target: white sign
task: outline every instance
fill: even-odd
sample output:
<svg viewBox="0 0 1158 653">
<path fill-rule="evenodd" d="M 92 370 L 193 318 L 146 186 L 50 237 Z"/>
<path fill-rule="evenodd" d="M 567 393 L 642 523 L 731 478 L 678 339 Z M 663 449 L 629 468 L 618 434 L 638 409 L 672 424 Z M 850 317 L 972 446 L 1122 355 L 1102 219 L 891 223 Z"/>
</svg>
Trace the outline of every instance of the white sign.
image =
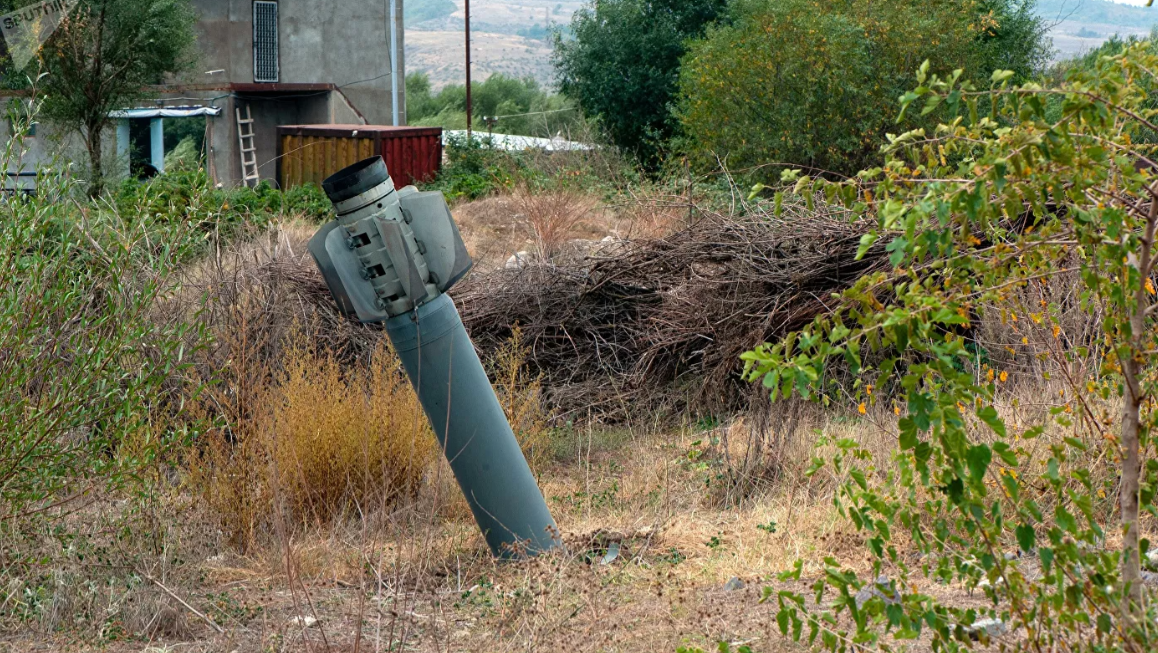
<svg viewBox="0 0 1158 653">
<path fill-rule="evenodd" d="M 76 6 L 79 0 L 49 0 L 28 5 L 6 14 L 0 16 L 0 28 L 12 59 L 17 69 L 23 69 L 35 55 L 38 50 L 58 26 L 63 18 Z"/>
</svg>

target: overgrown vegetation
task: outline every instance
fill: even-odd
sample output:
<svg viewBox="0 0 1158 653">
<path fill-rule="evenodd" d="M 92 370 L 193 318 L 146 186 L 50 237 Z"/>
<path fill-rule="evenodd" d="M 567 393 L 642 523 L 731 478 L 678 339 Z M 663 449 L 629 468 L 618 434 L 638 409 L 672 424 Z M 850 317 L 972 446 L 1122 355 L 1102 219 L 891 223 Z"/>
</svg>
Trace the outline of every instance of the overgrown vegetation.
<svg viewBox="0 0 1158 653">
<path fill-rule="evenodd" d="M 1019 4 L 736 2 L 716 18 L 692 17 L 696 38 L 683 59 L 655 58 L 654 80 L 672 84 L 662 111 L 642 99 L 666 132 L 641 128 L 643 159 L 667 176 L 646 178 L 611 147 L 569 152 L 505 152 L 477 140 L 451 140 L 442 174 L 427 187 L 447 193 L 466 238 L 494 237 L 494 253 L 452 292 L 569 550 L 518 564 L 492 562 L 382 329 L 339 314 L 305 245 L 331 208 L 317 187 L 215 189 L 194 154 L 145 184 L 132 180 L 90 199 L 64 166 L 39 180 L 37 194 L 4 196 L 0 224 L 0 629 L 18 647 L 168 650 L 192 642 L 235 650 L 775 650 L 770 631 L 829 650 L 1152 650 L 1156 462 L 1154 438 L 1158 222 L 1154 144 L 1158 59 L 1149 41 L 1112 41 L 1097 52 L 1039 77 L 1037 25 Z M 484 110 L 525 109 L 552 96 L 528 83 L 501 78 L 480 85 Z M 729 176 L 707 182 L 671 153 L 702 167 L 769 168 L 750 196 Z M 713 154 L 698 124 L 673 125 L 694 110 L 708 111 L 703 129 L 733 121 L 749 130 Z M 679 103 L 680 87 L 695 75 L 717 76 L 712 110 Z M 450 114 L 456 93 L 411 95 L 431 121 Z M 661 27 L 664 54 L 685 50 L 670 21 Z M 19 132 L 35 115 L 36 102 L 13 107 Z M 19 170 L 23 139 L 8 142 L 7 167 Z M 790 149 L 771 149 L 787 123 L 795 136 Z M 623 36 L 621 24 L 584 24 Z M 657 4 L 636 11 L 702 10 Z M 850 177 L 817 172 L 822 160 Z"/>
<path fill-rule="evenodd" d="M 1158 231 L 1158 187 L 1150 161 L 1152 146 L 1134 144 L 1136 135 L 1153 129 L 1151 99 L 1158 59 L 1144 43 L 1079 67 L 1057 88 L 1012 84 L 1013 71 L 994 71 L 991 90 L 978 90 L 958 71 L 944 78 L 921 66 L 917 89 L 903 97 L 905 110 L 930 112 L 943 105 L 956 119 L 889 139 L 885 166 L 866 170 L 849 182 L 829 183 L 786 172 L 798 191 L 822 192 L 877 223 L 862 239 L 862 253 L 876 242 L 886 242 L 894 271 L 866 276 L 842 296 L 842 306 L 796 334 L 746 355 L 750 375 L 777 396 L 834 397 L 829 361 L 841 360 L 859 375 L 860 410 L 878 401 L 895 406 L 899 446 L 889 457 L 878 457 L 852 439 L 836 443 L 836 455 L 816 458 L 815 469 L 830 464 L 845 480 L 834 499 L 842 514 L 863 532 L 873 563 L 869 582 L 831 558 L 814 586 L 819 597 L 832 590 L 839 598 L 813 611 L 799 592 L 768 590 L 765 598 L 778 600 L 781 631 L 841 651 L 849 639 L 881 646 L 931 633 L 934 648 L 967 647 L 1008 631 L 1028 650 L 1060 645 L 1073 650 L 1143 651 L 1153 649 L 1152 614 L 1141 572 L 1149 544 L 1158 471 L 1154 448 L 1154 285 Z M 1038 327 L 1050 334 L 1044 358 L 1053 356 L 1059 404 L 1030 422 L 1016 423 L 1002 416 L 995 404 L 1008 372 L 981 365 L 962 332 L 981 320 L 999 320 L 1027 342 Z M 918 578 L 979 588 L 991 602 L 985 609 L 946 604 L 918 586 Z M 1054 295 L 1049 280 L 1073 271 L 1079 281 L 1079 296 Z M 1062 330 L 1074 312 L 1098 328 L 1082 334 Z M 920 566 L 910 565 L 900 546 L 927 556 Z M 882 364 L 865 364 L 869 352 L 886 350 Z M 1046 97 L 1060 100 L 1060 115 L 1050 118 Z M 854 593 L 876 586 L 866 603 L 852 600 Z"/>
<path fill-rule="evenodd" d="M 899 0 L 885 3 L 739 0 L 729 5 L 728 19 L 691 45 L 681 67 L 679 117 L 689 154 L 703 168 L 717 168 L 722 161 L 730 170 L 747 176 L 768 179 L 779 165 L 805 166 L 808 170 L 847 174 L 880 162 L 879 145 L 886 132 L 932 125 L 933 117 L 914 112 L 898 127 L 896 101 L 911 85 L 911 72 L 922 60 L 930 60 L 935 70 L 964 69 L 972 79 L 986 79 L 994 69 L 1012 69 L 1019 81 L 1028 81 L 1041 71 L 1048 57 L 1044 23 L 1032 14 L 1032 3 L 1012 0 L 914 2 Z"/>
<path fill-rule="evenodd" d="M 231 189 L 215 189 L 204 169 L 179 168 L 144 182 L 133 179 L 123 181 L 108 200 L 123 215 L 136 216 L 146 226 L 163 230 L 177 225 L 197 230 L 204 235 L 228 240 L 240 235 L 257 233 L 269 227 L 272 221 L 286 215 L 291 215 L 313 222 L 319 222 L 332 213 L 331 204 L 320 188 L 311 184 L 304 184 L 282 192 L 264 181 L 255 187 L 241 186 Z"/>
<path fill-rule="evenodd" d="M 517 79 L 497 72 L 480 83 L 472 83 L 473 128 L 478 131 L 491 131 L 502 134 L 511 134 L 550 138 L 560 134 L 567 138 L 574 138 L 582 123 L 580 111 L 565 97 L 545 90 L 532 78 Z M 451 84 L 434 93 L 427 75 L 417 71 L 406 76 L 407 118 L 411 126 L 437 126 L 449 129 L 462 130 L 466 128 L 466 98 L 465 85 Z"/>
<path fill-rule="evenodd" d="M 520 186 L 530 185 L 536 189 L 547 189 L 559 187 L 580 188 L 597 192 L 617 193 L 616 188 L 638 179 L 638 174 L 630 162 L 625 161 L 614 152 L 599 150 L 579 150 L 567 152 L 548 152 L 529 150 L 520 152 L 501 149 L 487 136 L 477 134 L 472 138 L 452 136 L 446 140 L 446 161 L 434 181 L 425 187 L 442 191 L 450 200 L 475 199 L 503 191 L 509 192 Z"/>
</svg>

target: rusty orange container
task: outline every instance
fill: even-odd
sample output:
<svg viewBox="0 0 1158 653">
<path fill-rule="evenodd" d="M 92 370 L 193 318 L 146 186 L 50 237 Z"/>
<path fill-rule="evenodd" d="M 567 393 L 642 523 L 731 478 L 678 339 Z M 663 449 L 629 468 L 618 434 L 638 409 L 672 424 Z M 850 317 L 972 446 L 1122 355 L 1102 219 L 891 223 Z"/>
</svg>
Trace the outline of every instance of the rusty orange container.
<svg viewBox="0 0 1158 653">
<path fill-rule="evenodd" d="M 440 171 L 442 156 L 442 129 L 426 127 L 401 127 L 370 125 L 321 124 L 317 125 L 287 125 L 278 127 L 277 179 L 283 189 L 306 183 L 320 184 L 324 179 L 355 162 L 376 155 L 382 156 L 397 187 L 430 180 Z"/>
</svg>

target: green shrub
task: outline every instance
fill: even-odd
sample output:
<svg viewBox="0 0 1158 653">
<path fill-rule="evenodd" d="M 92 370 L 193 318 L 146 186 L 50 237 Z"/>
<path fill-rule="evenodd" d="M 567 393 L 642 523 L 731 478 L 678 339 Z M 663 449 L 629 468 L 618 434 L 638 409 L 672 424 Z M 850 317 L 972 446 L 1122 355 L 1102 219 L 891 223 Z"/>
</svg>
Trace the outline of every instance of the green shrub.
<svg viewBox="0 0 1158 653">
<path fill-rule="evenodd" d="M 532 78 L 516 78 L 497 73 L 480 82 L 472 83 L 472 106 L 474 118 L 474 128 L 481 132 L 488 129 L 483 117 L 498 117 L 491 130 L 497 133 L 545 137 L 550 137 L 560 132 L 569 133 L 580 124 L 580 113 L 567 98 L 544 89 Z M 450 84 L 434 94 L 427 73 L 415 72 L 406 76 L 407 123 L 416 126 L 437 126 L 449 129 L 466 129 L 466 100 L 465 85 Z"/>
<path fill-rule="evenodd" d="M 67 176 L 40 175 L 37 194 L 10 196 L 0 204 L 0 325 L 0 434 L 0 528 L 31 514 L 48 519 L 47 508 L 130 483 L 181 435 L 169 422 L 181 404 L 182 379 L 191 343 L 199 342 L 195 328 L 176 318 L 155 316 L 156 304 L 176 288 L 175 268 L 197 241 L 183 236 L 188 224 L 173 224 L 160 244 L 146 221 L 120 214 L 111 206 L 78 207 L 60 199 L 80 192 Z M 11 143 L 3 162 L 16 161 L 18 147 Z"/>
<path fill-rule="evenodd" d="M 331 204 L 319 186 L 308 184 L 281 191 L 263 181 L 254 188 L 242 187 L 226 190 L 213 188 L 204 169 L 180 167 L 144 182 L 133 179 L 123 181 L 109 201 L 121 215 L 130 216 L 151 228 L 163 231 L 175 225 L 191 224 L 197 233 L 230 239 L 254 229 L 261 230 L 277 216 L 300 216 L 308 220 L 320 222 L 331 214 Z"/>
<path fill-rule="evenodd" d="M 896 126 L 897 98 L 911 86 L 912 72 L 926 58 L 938 69 L 962 68 L 983 80 L 996 68 L 1013 69 L 1020 80 L 1032 76 L 1045 60 L 1044 26 L 1029 13 L 1033 4 L 1012 1 L 902 0 L 875 2 L 800 0 L 738 0 L 731 8 L 730 21 L 709 30 L 707 36 L 691 45 L 681 68 L 679 114 L 687 139 L 686 148 L 702 167 L 715 168 L 718 156 L 733 171 L 751 172 L 769 164 L 787 163 L 846 175 L 880 160 L 879 143 L 887 132 L 927 123 L 929 119 L 913 115 L 904 127 Z"/>
<path fill-rule="evenodd" d="M 601 149 L 564 152 L 546 152 L 535 150 L 509 151 L 498 148 L 488 136 L 476 134 L 471 140 L 461 137 L 449 137 L 446 146 L 446 162 L 432 183 L 425 185 L 425 189 L 442 191 L 450 200 L 475 199 L 521 186 L 527 186 L 541 191 L 560 190 L 577 190 L 611 196 L 623 192 L 629 185 L 640 181 L 640 172 L 634 165 L 613 151 Z"/>
<path fill-rule="evenodd" d="M 463 137 L 452 137 L 447 139 L 446 150 L 447 160 L 439 174 L 429 188 L 442 191 L 448 199 L 474 199 L 491 194 L 499 190 L 512 188 L 517 177 L 528 173 L 518 155 L 493 147 L 489 139 L 477 137 L 470 139 Z"/>
<path fill-rule="evenodd" d="M 830 556 L 812 588 L 836 599 L 818 602 L 790 589 L 766 588 L 764 598 L 777 601 L 780 631 L 832 651 L 847 651 L 849 642 L 884 650 L 921 637 L 934 652 L 988 648 L 1000 632 L 1002 650 L 1156 651 L 1155 606 L 1143 569 L 1151 559 L 1158 472 L 1155 347 L 1158 342 L 1158 181 L 1150 168 L 1135 165 L 1153 150 L 1135 137 L 1152 128 L 1150 102 L 1158 86 L 1158 54 L 1145 42 L 1079 69 L 1058 86 L 1010 85 L 1011 71 L 995 71 L 988 93 L 954 73 L 944 78 L 919 70 L 916 89 L 902 98 L 906 110 L 945 105 L 950 121 L 888 139 L 885 164 L 842 183 L 785 174 L 808 198 L 822 193 L 871 225 L 861 239 L 860 255 L 885 242 L 892 270 L 865 276 L 807 328 L 744 355 L 749 377 L 778 395 L 830 399 L 848 396 L 827 374 L 831 365 L 849 366 L 856 375 L 859 412 L 880 401 L 898 417 L 884 428 L 897 446 L 887 453 L 871 450 L 855 438 L 819 441 L 810 474 L 822 470 L 841 481 L 833 502 L 862 537 L 873 566 L 867 579 Z M 1039 378 L 1023 378 L 1035 410 L 1026 413 L 1006 386 L 1007 371 L 984 370 L 960 333 L 981 319 L 1008 325 L 1012 354 L 1053 363 Z M 931 588 L 938 584 L 978 591 L 986 601 L 959 601 Z M 1051 121 L 1046 96 L 1056 96 L 1063 110 Z M 801 580 L 801 562 L 781 580 Z"/>
</svg>

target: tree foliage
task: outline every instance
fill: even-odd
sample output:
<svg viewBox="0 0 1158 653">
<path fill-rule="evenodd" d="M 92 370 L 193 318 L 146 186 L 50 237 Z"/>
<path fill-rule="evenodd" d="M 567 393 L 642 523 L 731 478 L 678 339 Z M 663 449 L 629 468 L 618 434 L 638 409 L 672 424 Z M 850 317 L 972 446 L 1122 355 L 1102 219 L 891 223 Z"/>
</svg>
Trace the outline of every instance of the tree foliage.
<svg viewBox="0 0 1158 653">
<path fill-rule="evenodd" d="M 705 38 L 691 45 L 682 67 L 680 116 L 690 150 L 706 165 L 715 165 L 718 155 L 735 171 L 780 161 L 845 174 L 880 161 L 877 144 L 894 125 L 896 99 L 911 85 L 911 73 L 924 59 L 943 69 L 960 66 L 984 79 L 994 69 L 1013 69 L 1019 79 L 1029 79 L 1047 58 L 1043 23 L 1031 14 L 1032 3 L 1013 0 L 892 0 L 885 2 L 798 0 L 738 0 L 731 8 L 731 20 L 710 30 Z M 929 122 L 912 118 L 908 127 Z"/>
<path fill-rule="evenodd" d="M 815 459 L 814 468 L 831 467 L 843 480 L 835 504 L 864 536 L 877 574 L 890 576 L 865 602 L 853 596 L 871 585 L 830 557 L 814 588 L 818 598 L 834 592 L 836 598 L 813 611 L 798 592 L 767 590 L 765 599 L 778 602 L 780 629 L 798 639 L 806 635 L 830 650 L 848 650 L 849 644 L 891 646 L 931 631 L 933 650 L 959 650 L 988 642 L 979 620 L 998 619 L 1009 628 L 1019 650 L 1149 651 L 1154 649 L 1154 606 L 1144 607 L 1141 571 L 1158 483 L 1158 459 L 1155 455 L 1158 317 L 1158 184 L 1152 146 L 1138 145 L 1134 135 L 1154 128 L 1149 99 L 1155 90 L 1158 58 L 1144 43 L 1076 70 L 1060 86 L 1012 85 L 1013 71 L 995 71 L 991 90 L 979 91 L 958 71 L 942 79 L 921 66 L 917 88 L 901 99 L 908 111 L 930 114 L 944 107 L 950 118 L 930 130 L 918 129 L 888 139 L 885 164 L 841 183 L 785 172 L 797 191 L 841 202 L 872 225 L 861 250 L 885 241 L 895 270 L 863 279 L 843 295 L 840 309 L 778 343 L 764 345 L 745 355 L 749 376 L 778 395 L 834 396 L 825 369 L 839 359 L 859 377 L 861 408 L 876 401 L 895 402 L 897 448 L 883 460 L 851 439 L 831 443 L 837 454 Z M 1058 356 L 1057 400 L 1035 422 L 1020 425 L 1003 418 L 996 399 L 1006 373 L 979 370 L 961 332 L 978 319 L 999 320 L 1019 336 L 1039 328 Z M 929 580 L 982 590 L 988 600 L 982 608 L 946 604 L 928 592 Z M 1075 274 L 1080 291 L 1063 300 L 1046 281 L 1062 274 Z M 1091 338 L 1065 332 L 1063 318 L 1077 313 L 1098 328 Z M 898 551 L 899 538 L 922 553 L 919 564 Z M 1061 109 L 1051 118 L 1048 98 L 1058 100 Z"/>
<path fill-rule="evenodd" d="M 169 420 L 180 413 L 182 390 L 196 396 L 195 386 L 183 384 L 189 354 L 201 346 L 204 333 L 173 315 L 159 320 L 157 306 L 177 290 L 176 265 L 198 246 L 204 237 L 180 220 L 158 229 L 152 214 L 137 211 L 126 217 L 103 207 L 89 211 L 65 200 L 76 182 L 67 169 L 39 172 L 36 195 L 9 196 L 0 206 L 0 342 L 4 356 L 0 368 L 0 445 L 0 530 L 31 514 L 53 519 L 109 489 L 130 484 L 169 448 L 182 443 L 186 433 Z M 0 161 L 9 170 L 19 170 L 29 118 L 19 116 L 15 134 L 0 154 Z"/>
<path fill-rule="evenodd" d="M 103 133 L 109 122 L 109 112 L 124 108 L 145 95 L 148 86 L 161 83 L 167 75 L 187 69 L 194 61 L 195 16 L 186 0 L 82 0 L 62 22 L 42 49 L 40 60 L 45 75 L 38 85 L 44 97 L 43 116 L 81 135 L 90 158 L 90 193 L 98 195 L 103 188 L 105 173 L 102 157 Z"/>
<path fill-rule="evenodd" d="M 572 103 L 564 97 L 545 90 L 531 77 L 520 79 L 494 73 L 484 81 L 472 84 L 472 105 L 474 117 L 474 130 L 487 131 L 486 117 L 496 118 L 492 128 L 497 133 L 545 137 L 551 137 L 560 132 L 567 134 L 578 124 L 579 115 Z M 406 76 L 407 119 L 409 124 L 417 126 L 438 126 L 454 129 L 466 129 L 466 110 L 465 85 L 449 85 L 434 94 L 428 76 L 421 71 Z"/>
<path fill-rule="evenodd" d="M 708 24 L 724 10 L 727 0 L 594 0 L 573 16 L 570 28 L 573 38 L 556 37 L 555 64 L 562 92 L 576 101 L 587 114 L 599 120 L 613 143 L 653 167 L 660 162 L 662 150 L 679 125 L 672 115 L 670 106 L 675 97 L 681 58 L 685 51 L 685 41 L 702 34 Z"/>
</svg>

